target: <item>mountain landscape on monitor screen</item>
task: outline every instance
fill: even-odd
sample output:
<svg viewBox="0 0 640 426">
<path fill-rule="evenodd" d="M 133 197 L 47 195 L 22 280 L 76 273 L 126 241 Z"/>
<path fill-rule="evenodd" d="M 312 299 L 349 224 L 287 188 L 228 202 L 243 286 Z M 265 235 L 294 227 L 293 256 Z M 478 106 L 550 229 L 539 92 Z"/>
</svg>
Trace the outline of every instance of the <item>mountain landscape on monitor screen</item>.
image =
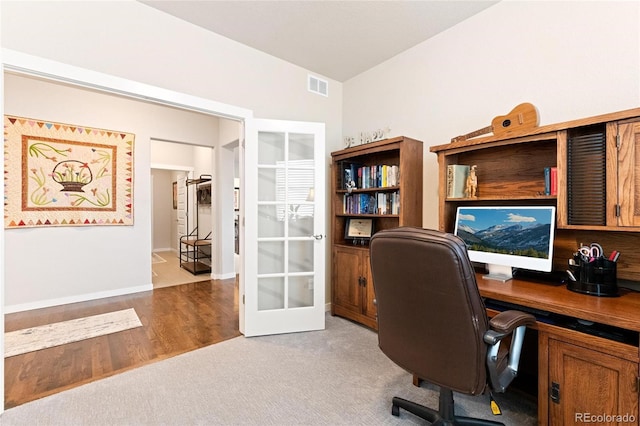
<svg viewBox="0 0 640 426">
<path fill-rule="evenodd" d="M 506 225 L 496 225 L 483 229 L 478 230 L 461 223 L 457 232 L 458 236 L 464 240 L 469 250 L 491 252 L 539 258 L 548 258 L 549 244 L 550 224 L 541 224 L 528 226 L 524 226 L 520 224 Z"/>
</svg>

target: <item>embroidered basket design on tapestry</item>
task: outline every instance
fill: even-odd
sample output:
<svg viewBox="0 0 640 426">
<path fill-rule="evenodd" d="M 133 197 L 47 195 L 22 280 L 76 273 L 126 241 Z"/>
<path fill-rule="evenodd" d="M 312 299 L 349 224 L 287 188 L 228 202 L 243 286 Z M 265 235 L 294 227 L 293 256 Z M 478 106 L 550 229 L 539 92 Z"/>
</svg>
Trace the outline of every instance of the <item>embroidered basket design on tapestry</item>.
<svg viewBox="0 0 640 426">
<path fill-rule="evenodd" d="M 5 228 L 41 227 L 54 226 L 133 225 L 133 153 L 135 134 L 5 115 L 4 120 L 5 213 L 4 218 Z"/>
</svg>

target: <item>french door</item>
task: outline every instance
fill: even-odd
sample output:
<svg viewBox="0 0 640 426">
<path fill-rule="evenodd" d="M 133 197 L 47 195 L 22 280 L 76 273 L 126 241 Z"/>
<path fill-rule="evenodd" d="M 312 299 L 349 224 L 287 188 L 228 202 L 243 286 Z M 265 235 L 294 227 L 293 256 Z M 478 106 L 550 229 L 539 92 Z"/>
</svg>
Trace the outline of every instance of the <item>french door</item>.
<svg viewBox="0 0 640 426">
<path fill-rule="evenodd" d="M 241 249 L 242 269 L 240 276 L 240 327 L 245 336 L 252 336 L 324 329 L 325 323 L 325 140 L 324 123 L 314 123 L 253 119 L 245 121 L 244 167 L 243 202 L 241 206 L 241 218 L 244 217 L 244 227 L 241 220 L 241 239 L 244 243 Z"/>
</svg>

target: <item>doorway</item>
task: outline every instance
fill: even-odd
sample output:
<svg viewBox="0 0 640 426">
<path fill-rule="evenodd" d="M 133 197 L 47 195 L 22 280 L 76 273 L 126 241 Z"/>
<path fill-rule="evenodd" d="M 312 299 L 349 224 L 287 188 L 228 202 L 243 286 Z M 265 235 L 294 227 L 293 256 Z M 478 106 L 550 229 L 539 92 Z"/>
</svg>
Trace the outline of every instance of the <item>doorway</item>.
<svg viewBox="0 0 640 426">
<path fill-rule="evenodd" d="M 192 96 L 122 79 L 56 62 L 55 67 L 48 61 L 3 49 L 3 62 L 6 72 L 64 84 L 68 87 L 84 88 L 95 94 L 99 93 L 116 98 L 134 99 L 148 105 L 165 106 L 181 111 L 195 112 L 211 117 L 222 117 L 235 124 L 236 133 L 241 135 L 238 139 L 242 141 L 240 158 L 244 158 L 249 151 L 255 151 L 258 144 L 256 122 L 251 111 Z M 143 289 L 127 284 L 142 281 L 142 275 L 146 275 L 147 285 L 151 287 L 150 278 L 151 253 L 150 206 L 146 181 L 150 176 L 141 176 L 143 184 L 141 196 L 144 202 L 136 204 L 137 226 L 108 230 L 110 231 L 89 229 L 82 234 L 87 246 L 98 247 L 115 260 L 113 265 L 95 280 L 89 280 L 89 285 L 93 284 L 114 287 L 108 294 L 115 295 L 132 293 Z M 234 239 L 234 213 L 232 209 L 229 213 L 228 226 L 220 226 L 228 220 L 222 217 L 214 223 L 214 232 L 229 232 L 232 248 Z M 244 204 L 240 203 L 240 258 L 246 260 L 242 253 L 247 249 L 242 242 L 246 240 L 244 233 L 245 226 L 254 225 L 257 214 L 252 210 L 252 221 L 243 222 Z M 139 171 L 150 166 L 148 156 L 144 155 L 149 146 L 144 143 L 138 145 L 141 156 L 137 157 L 136 167 Z M 233 184 L 219 187 L 222 193 L 215 193 L 212 199 L 224 198 L 233 207 Z M 252 286 L 256 285 L 255 279 L 240 276 L 240 293 L 245 294 L 244 280 L 248 280 Z M 79 266 L 90 270 L 86 274 L 94 273 L 94 263 L 86 262 Z M 162 126 L 166 121 L 154 115 L 153 126 Z M 83 294 L 77 297 L 81 300 L 93 290 L 85 287 Z M 217 257 L 225 252 L 218 247 L 213 247 L 214 252 Z M 243 328 L 244 304 L 241 304 L 240 321 Z M 325 232 L 322 228 L 314 231 L 318 238 Z M 55 263 L 57 253 L 52 253 L 48 261 Z M 316 205 L 324 206 L 323 199 L 316 197 Z M 245 183 L 241 180 L 239 189 L 242 195 Z M 222 156 L 217 156 L 218 166 L 222 167 Z M 324 129 L 322 139 L 317 147 L 324 146 Z M 105 293 L 94 291 L 96 298 Z M 101 116 L 90 110 L 92 117 Z M 44 280 L 31 279 L 35 284 Z M 232 251 L 230 257 L 232 266 L 234 257 Z M 112 108 L 111 112 L 118 113 L 118 108 Z M 317 253 L 325 253 L 321 246 Z M 244 145 L 245 137 L 247 141 L 246 151 Z M 242 264 L 241 269 L 246 270 L 246 266 Z M 64 300 L 69 303 L 77 300 Z M 174 123 L 184 121 L 170 120 Z M 228 176 L 232 183 L 234 177 Z M 114 125 L 115 130 L 121 126 Z M 145 134 L 153 134 L 155 130 Z M 71 104 L 75 107 L 81 104 Z M 55 303 L 55 293 L 52 299 Z M 82 111 L 88 112 L 86 107 Z M 121 243 L 128 240 L 128 244 Z"/>
<path fill-rule="evenodd" d="M 228 225 L 223 221 L 224 217 L 231 217 L 232 203 L 226 203 L 220 186 L 239 184 L 238 165 L 239 155 L 237 139 L 221 148 L 215 148 L 187 143 L 152 138 L 150 148 L 152 162 L 151 166 L 152 182 L 152 250 L 153 254 L 152 268 L 154 288 L 165 286 L 205 280 L 234 278 L 237 273 L 234 260 L 236 241 L 233 229 L 226 229 Z M 201 238 L 211 234 L 212 244 L 220 253 L 212 253 L 212 273 L 194 275 L 179 266 L 179 238 L 193 232 L 197 226 Z M 184 194 L 188 189 L 184 184 L 184 178 L 197 178 L 203 175 L 215 176 L 210 184 L 204 186 L 211 195 L 202 199 L 198 196 L 198 203 L 192 202 L 185 208 L 186 198 Z M 219 167 L 216 150 L 222 151 L 224 155 L 234 155 L 232 162 L 227 158 L 222 159 L 223 164 L 231 163 L 234 167 Z M 170 157 L 172 164 L 163 164 L 156 162 Z M 189 201 L 195 201 L 197 193 L 189 193 Z M 232 259 L 228 264 L 221 264 L 226 258 Z"/>
<path fill-rule="evenodd" d="M 5 304 L 9 312 L 46 307 L 64 303 L 74 303 L 101 297 L 114 296 L 152 289 L 151 256 L 151 235 L 150 172 L 143 171 L 151 165 L 149 155 L 149 138 L 155 134 L 166 135 L 176 140 L 191 139 L 191 134 L 197 130 L 203 137 L 194 140 L 201 145 L 208 142 L 216 143 L 219 135 L 216 123 L 203 130 L 205 121 L 217 123 L 221 121 L 220 116 L 201 108 L 188 110 L 153 102 L 157 97 L 147 96 L 143 99 L 83 87 L 25 73 L 6 70 L 4 74 L 4 107 L 7 112 L 20 116 L 47 117 L 59 117 L 61 122 L 80 123 L 97 127 L 130 131 L 136 135 L 135 148 L 135 164 L 137 171 L 134 178 L 136 200 L 143 200 L 135 203 L 135 221 L 133 227 L 88 227 L 80 231 L 72 228 L 56 228 L 49 231 L 27 232 L 3 232 L 3 245 L 10 249 L 2 256 L 8 264 L 20 265 L 14 258 L 15 248 L 25 236 L 39 241 L 35 246 L 48 253 L 51 262 L 58 263 L 59 251 L 45 248 L 52 245 L 53 235 L 64 234 L 61 238 L 74 238 L 82 233 L 80 256 L 90 257 L 89 262 L 79 262 L 77 274 L 90 276 L 90 269 L 105 271 L 75 292 L 71 289 L 64 293 L 66 282 L 52 291 L 46 300 L 34 299 L 34 303 L 24 303 L 30 294 L 42 293 L 37 287 L 46 280 L 30 267 L 25 280 L 33 284 L 24 288 L 11 285 L 5 291 Z M 40 89 L 46 85 L 50 105 L 56 99 L 71 99 L 67 108 L 50 111 Z M 7 268 L 2 285 L 17 282 L 16 274 L 25 267 Z M 124 101 L 144 107 L 144 112 L 136 113 L 121 107 Z M 231 220 L 228 245 L 231 259 L 233 257 L 233 222 Z M 225 121 L 232 121 L 236 128 L 243 125 L 238 119 L 230 119 L 231 114 L 225 114 Z M 98 259 L 109 259 L 109 268 L 97 265 Z M 37 108 L 23 106 L 35 98 Z M 231 187 L 227 204 L 232 207 L 233 191 Z M 86 247 L 95 247 L 95 255 L 89 256 Z M 229 274 L 235 275 L 232 259 Z M 182 137 L 182 127 L 191 131 Z M 136 125 L 142 118 L 146 120 L 143 126 Z M 212 147 L 207 147 L 210 163 Z M 63 96 L 73 90 L 73 96 Z M 22 90 L 29 84 L 33 89 Z M 76 92 L 84 92 L 79 99 Z M 237 140 L 238 130 L 232 137 Z M 199 115 L 197 123 L 193 114 Z M 233 183 L 233 175 L 228 180 Z"/>
<path fill-rule="evenodd" d="M 151 201 L 152 225 L 151 229 L 152 235 L 152 260 L 151 264 L 153 289 L 196 282 L 210 279 L 209 275 L 205 276 L 201 275 L 196 276 L 181 268 L 179 258 L 179 235 L 186 234 L 184 211 L 182 206 L 184 202 L 184 195 L 182 191 L 177 191 L 178 184 L 193 174 L 193 167 L 186 167 L 167 165 L 152 164 L 151 173 Z"/>
</svg>

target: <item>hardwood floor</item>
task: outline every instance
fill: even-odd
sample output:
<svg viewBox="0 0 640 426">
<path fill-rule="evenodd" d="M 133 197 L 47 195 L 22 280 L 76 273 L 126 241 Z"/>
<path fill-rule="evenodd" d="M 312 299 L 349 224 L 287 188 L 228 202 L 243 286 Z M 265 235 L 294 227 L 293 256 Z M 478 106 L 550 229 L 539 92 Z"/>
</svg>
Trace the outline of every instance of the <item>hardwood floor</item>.
<svg viewBox="0 0 640 426">
<path fill-rule="evenodd" d="M 5 359 L 5 410 L 33 400 L 173 356 L 239 336 L 238 311 L 238 284 L 236 280 L 211 280 L 156 289 L 152 291 L 5 315 L 5 332 L 129 308 L 134 308 L 143 326 L 120 332 L 11 357 Z"/>
</svg>

